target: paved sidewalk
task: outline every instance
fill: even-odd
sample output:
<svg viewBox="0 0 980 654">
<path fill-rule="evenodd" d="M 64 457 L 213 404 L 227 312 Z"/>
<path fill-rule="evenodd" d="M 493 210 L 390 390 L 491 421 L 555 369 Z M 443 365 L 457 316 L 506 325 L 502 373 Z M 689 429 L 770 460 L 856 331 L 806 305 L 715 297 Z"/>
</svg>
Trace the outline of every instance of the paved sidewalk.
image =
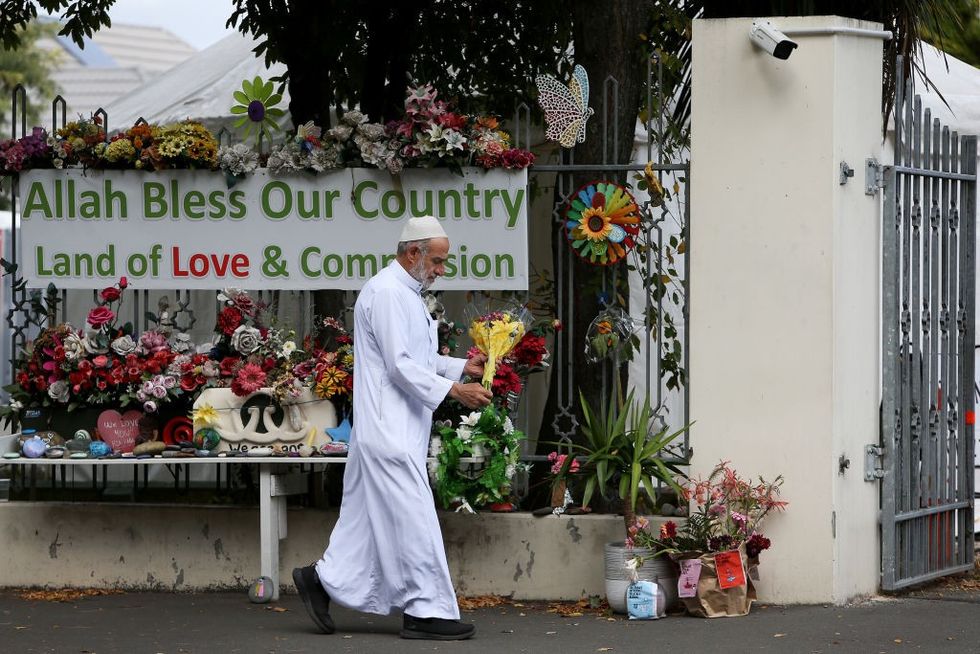
<svg viewBox="0 0 980 654">
<path fill-rule="evenodd" d="M 133 593 L 81 598 L 71 602 L 27 601 L 11 591 L 0 592 L 0 653 L 111 654 L 252 653 L 375 652 L 394 653 L 434 652 L 498 653 L 673 652 L 853 652 L 857 653 L 952 652 L 980 652 L 980 606 L 976 594 L 946 593 L 942 599 L 907 598 L 878 600 L 844 608 L 817 606 L 795 607 L 757 606 L 747 618 L 710 620 L 676 617 L 646 623 L 597 616 L 563 617 L 546 611 L 547 605 L 504 606 L 465 613 L 464 618 L 477 623 L 477 637 L 465 642 L 408 641 L 397 638 L 401 616 L 368 616 L 341 609 L 333 610 L 339 633 L 329 636 L 315 633 L 297 595 L 286 595 L 275 605 L 250 605 L 244 593 L 187 594 Z"/>
</svg>

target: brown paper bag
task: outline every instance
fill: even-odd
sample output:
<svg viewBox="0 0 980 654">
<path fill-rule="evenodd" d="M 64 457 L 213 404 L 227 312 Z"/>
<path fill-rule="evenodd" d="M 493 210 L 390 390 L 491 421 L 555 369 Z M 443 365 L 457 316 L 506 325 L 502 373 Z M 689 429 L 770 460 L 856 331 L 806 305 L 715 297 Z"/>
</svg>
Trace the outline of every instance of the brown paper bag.
<svg viewBox="0 0 980 654">
<path fill-rule="evenodd" d="M 722 589 L 719 585 L 715 564 L 714 553 L 687 552 L 676 556 L 676 560 L 696 558 L 701 561 L 701 569 L 696 596 L 692 598 L 680 598 L 686 609 L 691 615 L 710 618 L 743 616 L 749 613 L 752 602 L 757 599 L 750 572 L 750 565 L 743 545 L 738 549 L 746 577 L 746 584 L 735 588 Z"/>
</svg>

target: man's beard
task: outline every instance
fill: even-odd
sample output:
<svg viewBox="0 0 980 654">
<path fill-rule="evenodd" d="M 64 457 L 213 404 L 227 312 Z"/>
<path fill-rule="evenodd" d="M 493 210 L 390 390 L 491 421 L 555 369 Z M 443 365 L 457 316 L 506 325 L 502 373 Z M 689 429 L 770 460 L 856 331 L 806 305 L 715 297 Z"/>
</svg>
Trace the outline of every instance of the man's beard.
<svg viewBox="0 0 980 654">
<path fill-rule="evenodd" d="M 434 279 L 431 280 L 426 277 L 425 263 L 424 259 L 419 259 L 412 267 L 409 273 L 414 279 L 420 283 L 422 287 L 421 290 L 426 291 L 431 285 Z"/>
</svg>

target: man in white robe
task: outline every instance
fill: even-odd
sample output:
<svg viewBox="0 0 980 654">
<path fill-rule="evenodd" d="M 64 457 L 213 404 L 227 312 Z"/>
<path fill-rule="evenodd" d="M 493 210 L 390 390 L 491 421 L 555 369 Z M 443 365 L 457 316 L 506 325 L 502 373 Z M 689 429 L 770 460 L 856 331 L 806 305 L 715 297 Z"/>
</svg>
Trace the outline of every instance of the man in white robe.
<svg viewBox="0 0 980 654">
<path fill-rule="evenodd" d="M 449 572 L 426 465 L 433 411 L 447 395 L 473 409 L 488 405 L 492 395 L 478 383 L 459 383 L 464 374 L 474 378 L 482 377 L 484 356 L 466 360 L 438 355 L 437 322 L 431 319 L 420 293 L 443 274 L 450 242 L 435 217 L 410 218 L 399 241 L 396 260 L 366 283 L 358 297 L 354 314 L 354 419 L 339 518 L 322 559 L 309 567 L 295 569 L 292 575 L 311 618 L 324 633 L 333 633 L 334 626 L 328 612 L 330 600 L 359 611 L 387 615 L 393 610 L 404 611 L 402 637 L 448 640 L 469 638 L 475 631 L 474 625 L 460 623 L 458 605 Z"/>
</svg>

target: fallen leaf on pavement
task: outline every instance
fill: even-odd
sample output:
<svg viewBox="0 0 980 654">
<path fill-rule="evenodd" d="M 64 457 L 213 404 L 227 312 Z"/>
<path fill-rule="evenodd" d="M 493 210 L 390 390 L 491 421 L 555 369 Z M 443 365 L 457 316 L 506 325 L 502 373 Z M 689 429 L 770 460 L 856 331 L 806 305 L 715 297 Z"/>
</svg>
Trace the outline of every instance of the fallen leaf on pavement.
<svg viewBox="0 0 980 654">
<path fill-rule="evenodd" d="M 18 597 L 25 600 L 32 601 L 46 601 L 69 602 L 84 597 L 118 594 L 122 594 L 124 591 L 116 589 L 72 589 L 24 591 L 18 593 Z"/>
<path fill-rule="evenodd" d="M 785 636 L 787 634 L 783 633 L 777 633 L 772 636 L 775 638 L 780 638 Z"/>
<path fill-rule="evenodd" d="M 459 607 L 463 610 L 471 611 L 484 608 L 493 608 L 504 604 L 508 601 L 504 598 L 496 595 L 483 595 L 472 597 L 462 597 L 458 598 Z M 517 603 L 513 606 L 520 606 Z"/>
<path fill-rule="evenodd" d="M 287 608 L 278 606 L 272 607 L 274 606 L 267 606 L 266 609 L 275 612 L 287 612 L 288 610 Z"/>
</svg>

